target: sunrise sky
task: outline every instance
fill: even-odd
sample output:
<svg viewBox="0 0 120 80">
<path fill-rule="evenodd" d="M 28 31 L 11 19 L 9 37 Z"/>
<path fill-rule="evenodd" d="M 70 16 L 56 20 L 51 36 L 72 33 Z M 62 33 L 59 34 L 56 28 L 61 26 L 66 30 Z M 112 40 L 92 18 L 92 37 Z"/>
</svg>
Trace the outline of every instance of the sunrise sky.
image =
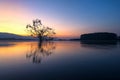
<svg viewBox="0 0 120 80">
<path fill-rule="evenodd" d="M 42 23 L 47 26 L 49 26 L 53 28 L 57 34 L 56 33 L 56 37 L 63 37 L 67 38 L 74 37 L 78 37 L 82 34 L 84 33 L 95 32 L 114 32 L 120 35 L 120 0 L 0 0 L 0 32 L 6 32 L 18 34 L 23 35 L 27 35 L 27 33 L 25 30 L 26 25 L 28 24 L 32 24 L 32 20 L 35 19 L 41 19 Z"/>
</svg>

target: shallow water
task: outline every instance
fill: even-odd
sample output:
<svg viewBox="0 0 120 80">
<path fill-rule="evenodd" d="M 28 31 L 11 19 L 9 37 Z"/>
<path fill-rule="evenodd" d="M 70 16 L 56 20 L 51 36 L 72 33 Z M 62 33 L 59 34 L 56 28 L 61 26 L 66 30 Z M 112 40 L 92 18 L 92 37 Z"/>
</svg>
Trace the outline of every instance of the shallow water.
<svg viewBox="0 0 120 80">
<path fill-rule="evenodd" d="M 5 41 L 7 42 L 1 41 L 0 44 L 0 80 L 41 80 L 39 79 L 46 80 L 93 80 L 104 80 L 102 79 L 108 80 L 112 79 L 113 80 L 120 80 L 120 47 L 119 43 L 115 44 L 109 44 L 105 45 L 101 44 L 85 44 L 78 41 L 74 42 L 75 41 L 63 41 L 45 42 L 41 44 L 40 44 L 37 42 L 23 42 L 25 41 L 20 42 L 16 41 L 17 42 L 13 42 Z"/>
</svg>

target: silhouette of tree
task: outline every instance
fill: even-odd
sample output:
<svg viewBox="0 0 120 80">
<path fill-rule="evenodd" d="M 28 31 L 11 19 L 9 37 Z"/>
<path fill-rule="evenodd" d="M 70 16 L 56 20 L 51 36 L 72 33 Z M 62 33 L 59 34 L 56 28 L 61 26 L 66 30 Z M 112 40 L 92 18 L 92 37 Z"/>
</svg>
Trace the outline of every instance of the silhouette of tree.
<svg viewBox="0 0 120 80">
<path fill-rule="evenodd" d="M 38 44 L 38 46 L 34 45 L 36 44 L 31 44 L 30 50 L 27 52 L 26 57 L 26 58 L 31 59 L 32 59 L 32 62 L 35 63 L 41 63 L 42 58 L 50 55 L 54 52 L 53 51 L 56 47 L 54 43 L 55 42 L 51 42 L 47 41 L 49 42 L 43 42 Z"/>
<path fill-rule="evenodd" d="M 44 40 L 49 40 L 53 39 L 53 35 L 56 34 L 52 28 L 44 26 L 41 22 L 41 20 L 38 19 L 34 20 L 33 19 L 33 24 L 32 25 L 28 24 L 26 27 L 27 31 L 32 35 L 30 36 L 37 37 L 39 38 L 39 42 L 42 42 Z"/>
</svg>

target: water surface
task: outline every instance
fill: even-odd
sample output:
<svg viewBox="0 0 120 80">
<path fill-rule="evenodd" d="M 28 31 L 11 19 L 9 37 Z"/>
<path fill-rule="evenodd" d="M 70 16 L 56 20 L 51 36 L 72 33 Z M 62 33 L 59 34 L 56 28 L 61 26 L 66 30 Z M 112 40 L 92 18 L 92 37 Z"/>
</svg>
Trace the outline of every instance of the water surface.
<svg viewBox="0 0 120 80">
<path fill-rule="evenodd" d="M 37 42 L 23 42 L 25 41 L 17 42 L 19 41 L 13 42 L 5 41 L 1 41 L 0 44 L 0 80 L 25 80 L 41 80 L 39 79 L 46 80 L 79 80 L 77 79 L 86 80 L 91 80 L 89 79 L 96 80 L 101 80 L 105 79 L 108 80 L 112 79 L 116 80 L 120 80 L 120 47 L 119 43 L 113 44 L 109 44 L 105 45 L 101 44 L 85 44 L 78 41 L 74 42 L 75 41 L 63 41 L 45 42 L 41 44 L 40 44 Z"/>
</svg>

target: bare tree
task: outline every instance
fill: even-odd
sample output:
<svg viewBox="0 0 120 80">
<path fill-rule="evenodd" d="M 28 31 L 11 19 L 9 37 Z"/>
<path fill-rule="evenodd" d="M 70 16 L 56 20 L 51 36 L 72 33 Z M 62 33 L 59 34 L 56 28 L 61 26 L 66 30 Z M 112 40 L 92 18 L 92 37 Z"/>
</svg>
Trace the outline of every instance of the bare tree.
<svg viewBox="0 0 120 80">
<path fill-rule="evenodd" d="M 54 34 L 56 34 L 52 28 L 45 26 L 41 23 L 41 20 L 37 19 L 35 20 L 33 20 L 33 24 L 32 25 L 28 24 L 26 27 L 28 32 L 32 35 L 30 36 L 37 37 L 39 38 L 39 42 L 41 42 L 46 39 L 47 40 L 48 40 L 52 39 Z"/>
</svg>

